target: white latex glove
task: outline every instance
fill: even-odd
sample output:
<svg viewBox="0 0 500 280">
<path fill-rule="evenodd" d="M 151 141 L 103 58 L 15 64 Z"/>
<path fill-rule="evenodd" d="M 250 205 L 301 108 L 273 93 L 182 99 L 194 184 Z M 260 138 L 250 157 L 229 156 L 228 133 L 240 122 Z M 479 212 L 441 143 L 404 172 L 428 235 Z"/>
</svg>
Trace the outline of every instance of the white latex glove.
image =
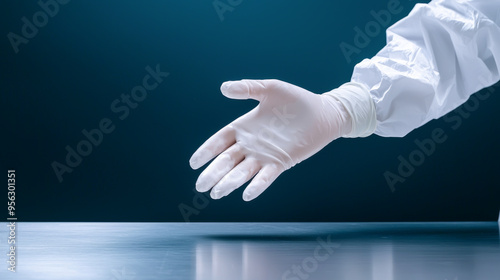
<svg viewBox="0 0 500 280">
<path fill-rule="evenodd" d="M 313 155 L 332 141 L 340 137 L 363 137 L 372 134 L 375 129 L 376 121 L 374 104 L 366 88 L 360 84 L 348 83 L 335 90 L 322 95 L 315 94 L 294 85 L 277 80 L 243 80 L 222 83 L 221 90 L 226 97 L 234 99 L 254 99 L 260 102 L 258 106 L 220 130 L 205 142 L 191 157 L 190 164 L 193 169 L 198 169 L 216 156 L 218 157 L 201 173 L 196 183 L 196 189 L 202 193 L 211 189 L 211 198 L 216 199 L 226 196 L 255 176 L 243 193 L 243 199 L 248 202 L 260 195 L 281 173 Z"/>
</svg>

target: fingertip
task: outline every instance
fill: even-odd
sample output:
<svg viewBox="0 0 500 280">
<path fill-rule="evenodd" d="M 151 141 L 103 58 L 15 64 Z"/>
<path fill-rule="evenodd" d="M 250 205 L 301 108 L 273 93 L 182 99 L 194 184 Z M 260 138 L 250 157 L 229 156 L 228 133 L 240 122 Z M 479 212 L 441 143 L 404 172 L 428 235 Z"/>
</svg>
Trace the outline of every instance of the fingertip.
<svg viewBox="0 0 500 280">
<path fill-rule="evenodd" d="M 221 91 L 223 95 L 229 98 L 234 99 L 248 99 L 249 97 L 249 93 L 250 89 L 248 85 L 245 81 L 227 81 L 229 82 L 224 82 L 221 86 Z"/>
<path fill-rule="evenodd" d="M 201 167 L 199 157 L 196 152 L 190 159 L 189 161 L 190 167 L 194 170 L 196 170 L 200 168 Z"/>
<path fill-rule="evenodd" d="M 198 178 L 195 184 L 195 186 L 196 190 L 201 193 L 206 191 L 204 187 L 205 184 L 203 182 L 201 176 L 199 177 Z"/>
<path fill-rule="evenodd" d="M 217 189 L 212 189 L 211 193 L 210 194 L 211 198 L 215 200 L 217 200 L 221 198 L 222 196 L 221 191 Z"/>
<path fill-rule="evenodd" d="M 243 194 L 243 200 L 247 202 L 248 202 L 254 199 L 249 193 L 245 191 Z"/>
<path fill-rule="evenodd" d="M 267 187 L 261 184 L 257 184 L 253 182 L 249 184 L 249 185 L 245 190 L 243 193 L 243 200 L 247 202 L 249 202 L 255 199 L 263 193 Z"/>
<path fill-rule="evenodd" d="M 207 145 L 203 144 L 192 156 L 190 160 L 190 166 L 195 170 L 196 170 L 203 166 L 215 156 L 207 147 Z"/>
<path fill-rule="evenodd" d="M 263 191 L 264 190 L 260 191 L 260 186 L 255 182 L 251 182 L 244 191 L 243 194 L 243 200 L 247 202 L 251 201 L 258 197 Z"/>
<path fill-rule="evenodd" d="M 283 171 L 278 166 L 274 165 L 268 165 L 263 167 L 248 186 L 245 190 L 243 194 L 243 199 L 246 201 L 250 201 L 256 198 L 262 194 L 275 180 Z"/>
<path fill-rule="evenodd" d="M 229 88 L 232 83 L 232 81 L 227 81 L 223 83 L 220 88 L 221 92 L 225 95 L 227 92 Z"/>
</svg>

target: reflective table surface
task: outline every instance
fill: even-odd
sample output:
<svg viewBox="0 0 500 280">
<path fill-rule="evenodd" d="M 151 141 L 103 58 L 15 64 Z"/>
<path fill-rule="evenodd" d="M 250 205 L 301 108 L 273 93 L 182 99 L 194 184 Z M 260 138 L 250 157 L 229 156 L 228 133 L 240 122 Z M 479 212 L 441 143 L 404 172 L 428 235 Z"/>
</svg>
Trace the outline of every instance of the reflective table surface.
<svg viewBox="0 0 500 280">
<path fill-rule="evenodd" d="M 500 279 L 500 249 L 499 226 L 496 222 L 479 223 L 208 223 L 204 224 L 164 223 L 19 223 L 16 229 L 16 273 L 9 272 L 7 261 L 9 228 L 3 225 L 0 230 L 0 249 L 4 265 L 0 272 L 0 279 L 51 279 L 102 279 L 111 280 L 154 279 L 236 280 L 241 279 L 286 279 L 295 280 L 316 279 L 383 280 L 402 279 L 451 280 L 474 279 Z"/>
</svg>

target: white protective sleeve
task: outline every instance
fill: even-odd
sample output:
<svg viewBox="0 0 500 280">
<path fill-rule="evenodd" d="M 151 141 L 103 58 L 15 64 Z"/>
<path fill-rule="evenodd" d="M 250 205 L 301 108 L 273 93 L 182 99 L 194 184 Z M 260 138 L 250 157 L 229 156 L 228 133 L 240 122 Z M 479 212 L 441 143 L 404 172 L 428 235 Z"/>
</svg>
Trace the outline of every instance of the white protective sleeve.
<svg viewBox="0 0 500 280">
<path fill-rule="evenodd" d="M 464 103 L 474 93 L 499 81 L 500 57 L 500 0 L 435 0 L 427 4 L 417 4 L 410 14 L 387 30 L 387 44 L 373 59 L 367 59 L 356 65 L 351 82 L 361 83 L 368 88 L 376 106 L 377 127 L 374 134 L 386 137 L 401 137 L 431 120 L 439 118 Z"/>
</svg>

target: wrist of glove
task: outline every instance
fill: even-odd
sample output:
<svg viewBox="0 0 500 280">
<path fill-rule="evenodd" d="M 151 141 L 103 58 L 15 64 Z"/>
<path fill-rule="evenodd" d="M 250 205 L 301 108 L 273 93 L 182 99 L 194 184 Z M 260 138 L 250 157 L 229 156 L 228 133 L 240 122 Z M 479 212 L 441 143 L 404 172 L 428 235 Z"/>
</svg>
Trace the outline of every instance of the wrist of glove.
<svg viewBox="0 0 500 280">
<path fill-rule="evenodd" d="M 350 132 L 341 136 L 348 138 L 367 137 L 374 133 L 377 123 L 376 116 L 375 105 L 367 87 L 361 84 L 353 82 L 345 84 L 338 88 L 324 94 L 322 96 L 330 96 L 342 104 L 351 121 L 350 124 Z"/>
<path fill-rule="evenodd" d="M 214 161 L 202 172 L 196 183 L 197 190 L 203 192 L 211 190 L 211 198 L 218 199 L 227 195 L 253 178 L 243 193 L 243 199 L 249 201 L 261 194 L 281 173 L 313 155 L 332 141 L 340 137 L 366 137 L 373 133 L 376 126 L 375 107 L 367 89 L 358 83 L 347 83 L 336 89 L 321 95 L 315 94 L 291 84 L 276 80 L 243 80 L 223 83 L 221 90 L 225 96 L 234 99 L 254 99 L 259 101 L 259 105 L 249 112 L 234 121 L 209 138 L 192 156 L 189 163 L 194 170 L 199 168 L 215 157 Z"/>
</svg>

